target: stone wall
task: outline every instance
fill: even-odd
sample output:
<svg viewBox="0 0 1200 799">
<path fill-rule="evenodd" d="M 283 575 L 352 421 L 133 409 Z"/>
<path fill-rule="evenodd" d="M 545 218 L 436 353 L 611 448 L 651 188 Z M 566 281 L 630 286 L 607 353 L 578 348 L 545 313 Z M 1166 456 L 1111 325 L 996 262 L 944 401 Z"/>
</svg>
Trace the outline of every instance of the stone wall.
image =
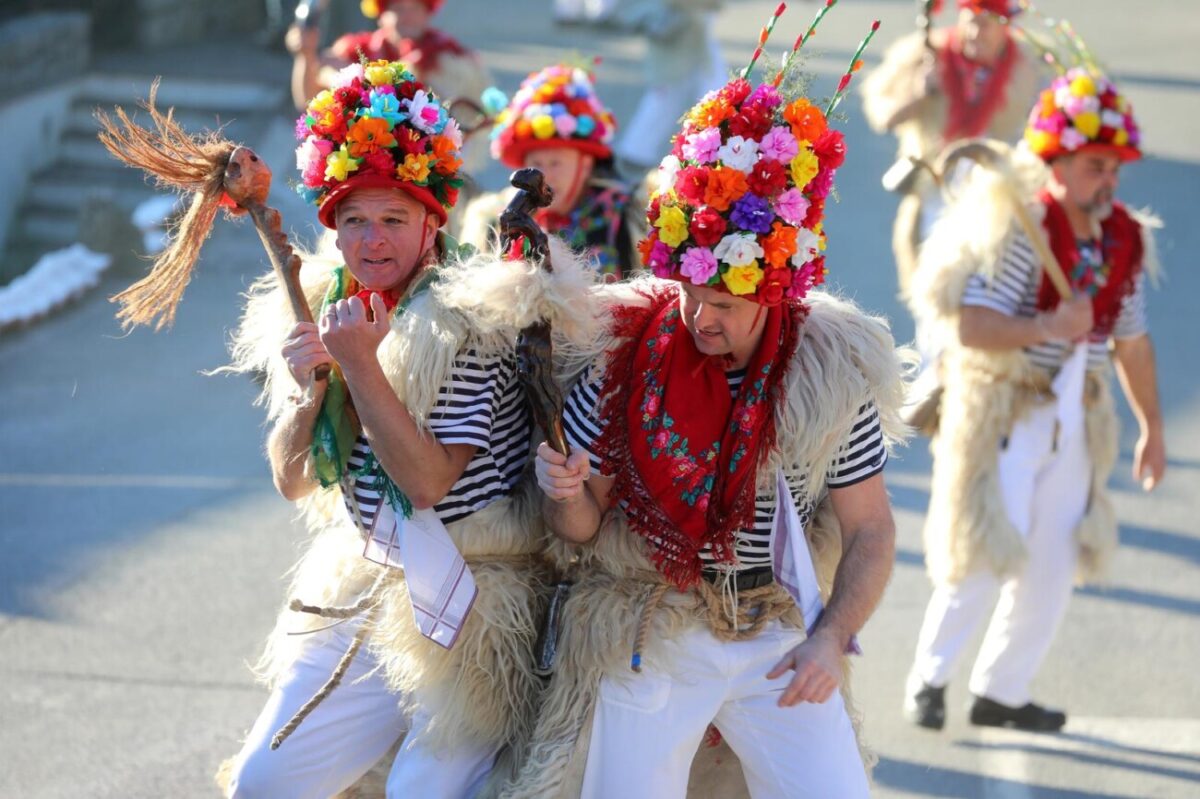
<svg viewBox="0 0 1200 799">
<path fill-rule="evenodd" d="M 197 41 L 214 34 L 257 31 L 265 25 L 265 8 L 263 3 L 244 0 L 137 0 L 138 44 L 143 47 L 156 48 Z"/>
</svg>

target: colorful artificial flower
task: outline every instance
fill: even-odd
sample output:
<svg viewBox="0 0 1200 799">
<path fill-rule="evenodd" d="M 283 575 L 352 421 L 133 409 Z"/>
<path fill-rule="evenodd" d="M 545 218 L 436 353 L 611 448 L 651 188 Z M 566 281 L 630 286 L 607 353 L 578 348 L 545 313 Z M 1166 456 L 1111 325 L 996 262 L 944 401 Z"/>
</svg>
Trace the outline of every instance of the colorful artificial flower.
<svg viewBox="0 0 1200 799">
<path fill-rule="evenodd" d="M 763 271 L 755 261 L 750 264 L 732 267 L 722 274 L 722 279 L 730 292 L 736 296 L 740 296 L 754 293 L 763 277 Z"/>
<path fill-rule="evenodd" d="M 681 274 L 686 277 L 695 285 L 706 285 L 717 275 L 719 265 L 717 259 L 712 250 L 706 247 L 689 247 L 681 259 L 680 266 Z"/>
<path fill-rule="evenodd" d="M 318 205 L 320 221 L 328 227 L 336 227 L 335 208 L 340 201 L 358 186 L 397 188 L 410 194 L 445 223 L 463 181 L 457 170 L 461 167 L 461 131 L 431 91 L 400 62 L 377 61 L 349 66 L 338 73 L 333 88 L 317 93 L 295 126 L 300 142 L 295 155 L 302 180 L 296 189 L 306 201 Z"/>
<path fill-rule="evenodd" d="M 507 165 L 516 168 L 523 166 L 525 157 L 530 150 L 553 146 L 570 147 L 597 158 L 611 158 L 611 145 L 617 125 L 610 111 L 602 105 L 595 92 L 592 75 L 584 69 L 564 64 L 555 64 L 529 75 L 503 110 L 496 116 L 491 135 L 491 151 L 493 156 Z M 495 104 L 499 99 L 493 96 L 490 101 Z"/>
<path fill-rule="evenodd" d="M 1093 73 L 1081 66 L 1072 68 L 1057 78 L 1042 92 L 1030 113 L 1024 136 L 1025 141 L 1032 151 L 1048 162 L 1058 156 L 1092 148 L 1107 149 L 1126 161 L 1140 158 L 1140 133 L 1127 100 L 1107 77 Z"/>
<path fill-rule="evenodd" d="M 688 222 L 686 214 L 677 206 L 671 206 L 662 209 L 655 225 L 659 230 L 659 237 L 662 242 L 673 248 L 678 246 L 689 237 Z"/>
</svg>

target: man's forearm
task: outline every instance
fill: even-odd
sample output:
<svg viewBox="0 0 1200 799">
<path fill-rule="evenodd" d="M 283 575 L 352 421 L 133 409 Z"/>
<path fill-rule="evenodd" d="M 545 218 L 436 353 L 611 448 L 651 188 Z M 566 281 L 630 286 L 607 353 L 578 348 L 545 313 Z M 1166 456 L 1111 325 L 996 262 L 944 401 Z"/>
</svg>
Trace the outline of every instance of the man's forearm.
<svg viewBox="0 0 1200 799">
<path fill-rule="evenodd" d="M 1037 344 L 1050 338 L 1041 316 L 1029 317 L 1008 316 L 992 309 L 968 305 L 961 310 L 958 329 L 960 342 L 965 346 L 978 349 L 997 350 L 1017 349 Z"/>
<path fill-rule="evenodd" d="M 831 597 L 817 630 L 835 636 L 840 648 L 845 648 L 853 635 L 863 627 L 879 603 L 891 574 L 895 549 L 895 535 L 893 526 L 886 529 L 861 529 L 847 537 L 848 543 L 836 571 Z"/>
<path fill-rule="evenodd" d="M 1114 362 L 1121 385 L 1128 401 L 1143 430 L 1152 431 L 1162 426 L 1162 420 L 1157 387 L 1156 364 L 1153 343 L 1147 334 L 1129 339 L 1116 339 L 1114 349 Z"/>
<path fill-rule="evenodd" d="M 417 508 L 428 508 L 442 500 L 461 474 L 448 449 L 432 435 L 423 432 L 395 393 L 376 361 L 374 366 L 352 373 L 345 374 L 364 432 L 371 444 L 372 450 L 388 475 Z"/>
<path fill-rule="evenodd" d="M 313 428 L 321 406 L 323 391 L 315 395 L 304 395 L 299 403 L 290 407 L 276 420 L 268 439 L 268 455 L 276 488 L 283 497 L 293 501 L 301 498 L 314 490 L 316 483 L 308 472 L 307 465 L 312 442 Z"/>
<path fill-rule="evenodd" d="M 543 514 L 547 525 L 554 534 L 570 543 L 585 543 L 593 538 L 598 531 L 603 514 L 597 502 L 585 485 L 580 493 L 574 497 L 563 501 L 545 499 Z"/>
</svg>

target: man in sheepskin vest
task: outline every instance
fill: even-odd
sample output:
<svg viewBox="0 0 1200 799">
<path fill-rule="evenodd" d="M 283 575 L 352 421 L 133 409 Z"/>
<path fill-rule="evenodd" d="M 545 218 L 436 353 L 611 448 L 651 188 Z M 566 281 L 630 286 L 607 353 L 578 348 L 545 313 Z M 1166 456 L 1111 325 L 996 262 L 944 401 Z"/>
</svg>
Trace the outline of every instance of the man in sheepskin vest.
<svg viewBox="0 0 1200 799">
<path fill-rule="evenodd" d="M 1139 158 L 1139 133 L 1130 105 L 1111 82 L 1093 69 L 1076 66 L 1057 78 L 1032 109 L 1023 145 L 988 168 L 977 165 L 925 245 L 911 294 L 913 311 L 935 332 L 942 353 L 940 425 L 933 440 L 934 471 L 924 537 L 928 570 L 935 586 L 921 630 L 904 706 L 910 720 L 940 730 L 945 718 L 944 691 L 973 633 L 992 614 L 969 680 L 972 724 L 1050 731 L 1062 728 L 1067 715 L 1031 702 L 1030 686 L 1062 622 L 1075 578 L 1087 579 L 1101 572 L 1117 542 L 1117 523 L 1105 486 L 1117 455 L 1116 417 L 1108 385 L 1111 360 L 1141 429 L 1134 460 L 1134 477 L 1149 491 L 1163 476 L 1166 460 L 1152 345 L 1147 330 L 1145 282 L 1155 265 L 1149 229 L 1156 221 L 1130 211 L 1114 199 L 1122 164 Z"/>
<path fill-rule="evenodd" d="M 533 167 L 542 172 L 554 195 L 552 204 L 537 213 L 538 225 L 584 255 L 594 269 L 608 282 L 630 277 L 635 266 L 637 234 L 630 188 L 617 176 L 613 167 L 611 146 L 617 123 L 595 91 L 593 75 L 579 65 L 555 64 L 528 75 L 513 98 L 506 103 L 500 90 L 490 90 L 484 99 L 500 108 L 491 135 L 491 153 L 495 159 L 512 168 Z M 468 205 L 463 215 L 462 240 L 483 250 L 491 243 L 497 218 L 512 197 L 512 189 L 481 196 Z"/>
<path fill-rule="evenodd" d="M 1021 10 L 1016 0 L 957 0 L 958 20 L 953 27 L 914 32 L 900 39 L 887 50 L 881 63 L 863 82 L 864 112 L 871 127 L 878 133 L 891 132 L 897 137 L 898 159 L 916 158 L 931 164 L 946 145 L 964 138 L 984 136 L 1011 142 L 1019 138 L 1025 114 L 1041 86 L 1036 61 L 1019 46 L 1012 33 L 1011 21 Z M 943 203 L 931 174 L 917 169 L 906 183 L 893 227 L 893 249 L 902 290 L 906 288 L 917 262 L 918 249 Z M 931 13 L 942 5 L 935 1 Z"/>
<path fill-rule="evenodd" d="M 694 757 L 712 724 L 739 759 L 725 757 L 738 783 L 721 796 L 866 797 L 869 783 L 845 689 L 845 657 L 882 594 L 893 564 L 894 524 L 882 474 L 889 445 L 901 435 L 896 410 L 902 390 L 899 358 L 884 322 L 815 289 L 824 277 L 822 204 L 845 154 L 841 134 L 827 127 L 826 114 L 803 97 L 789 98 L 769 81 L 755 88 L 739 77 L 701 100 L 687 115 L 667 167 L 666 185 L 652 197 L 648 219 L 653 231 L 640 247 L 651 276 L 601 288 L 595 301 L 602 332 L 589 341 L 561 338 L 555 349 L 566 370 L 579 375 L 567 397 L 563 422 L 572 451 L 566 458 L 541 445 L 536 462 L 547 524 L 576 559 L 574 584 L 564 607 L 557 663 L 521 772 L 503 796 L 684 797 Z"/>
<path fill-rule="evenodd" d="M 387 778 L 387 796 L 473 797 L 494 767 L 498 752 L 525 736 L 538 683 L 532 671 L 532 647 L 541 613 L 540 521 L 520 478 L 529 459 L 531 422 L 517 374 L 516 332 L 542 318 L 569 332 L 579 310 L 562 311 L 572 289 L 581 296 L 588 276 L 562 251 L 553 277 L 528 262 L 466 256 L 439 231 L 456 199 L 461 134 L 437 98 L 398 61 L 350 65 L 310 104 L 298 126 L 306 134 L 297 151 L 302 195 L 319 207 L 318 219 L 336 235 L 332 257 L 307 257 L 300 275 L 316 323 L 295 323 L 281 287 L 270 277 L 254 287 L 235 345 L 236 367 L 267 373 L 265 395 L 272 423 L 267 447 L 277 490 L 305 508 L 314 537 L 295 571 L 290 604 L 281 614 L 261 666 L 273 692 L 227 774 L 230 797 L 329 797 L 347 788 L 403 741 Z"/>
</svg>

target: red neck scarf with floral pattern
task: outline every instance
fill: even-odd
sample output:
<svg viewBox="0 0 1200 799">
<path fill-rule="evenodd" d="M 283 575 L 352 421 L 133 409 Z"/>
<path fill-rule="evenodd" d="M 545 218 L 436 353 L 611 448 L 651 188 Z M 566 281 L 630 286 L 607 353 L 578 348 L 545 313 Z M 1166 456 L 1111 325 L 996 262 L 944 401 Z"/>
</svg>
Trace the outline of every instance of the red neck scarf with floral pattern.
<svg viewBox="0 0 1200 799">
<path fill-rule="evenodd" d="M 1136 277 L 1141 270 L 1144 252 L 1140 226 L 1120 203 L 1114 203 L 1111 214 L 1101 223 L 1100 251 L 1102 263 L 1097 267 L 1085 261 L 1079 251 L 1079 242 L 1065 210 L 1046 190 L 1038 195 L 1046 210 L 1043 224 L 1049 238 L 1051 249 L 1075 291 L 1087 292 L 1092 297 L 1094 321 L 1093 334 L 1107 336 L 1112 332 L 1124 300 L 1134 290 Z M 1057 307 L 1060 297 L 1044 269 L 1036 303 L 1039 311 L 1049 311 Z"/>
<path fill-rule="evenodd" d="M 990 66 L 990 73 L 981 83 L 976 80 L 977 73 L 984 66 L 963 55 L 956 31 L 951 30 L 939 54 L 938 62 L 940 83 L 947 100 L 946 122 L 941 136 L 945 142 L 982 135 L 987 129 L 994 115 L 1006 100 L 1006 90 L 1018 53 L 1015 43 L 1007 36 L 1005 45 L 996 63 Z"/>
<path fill-rule="evenodd" d="M 737 398 L 731 398 L 723 360 L 700 353 L 681 318 L 677 289 L 673 286 L 649 296 L 649 307 L 620 309 L 614 323 L 614 333 L 625 342 L 609 354 L 601 416 L 606 424 L 594 448 L 601 459 L 617 467 L 611 496 L 622 505 L 631 529 L 645 540 L 652 561 L 661 574 L 683 589 L 700 579 L 700 551 L 707 545 L 718 564 L 735 561 L 734 531 L 753 526 L 758 464 L 775 445 L 775 408 L 784 375 L 794 353 L 805 311 L 802 306 L 786 304 L 765 309 L 765 328 Z"/>
</svg>

